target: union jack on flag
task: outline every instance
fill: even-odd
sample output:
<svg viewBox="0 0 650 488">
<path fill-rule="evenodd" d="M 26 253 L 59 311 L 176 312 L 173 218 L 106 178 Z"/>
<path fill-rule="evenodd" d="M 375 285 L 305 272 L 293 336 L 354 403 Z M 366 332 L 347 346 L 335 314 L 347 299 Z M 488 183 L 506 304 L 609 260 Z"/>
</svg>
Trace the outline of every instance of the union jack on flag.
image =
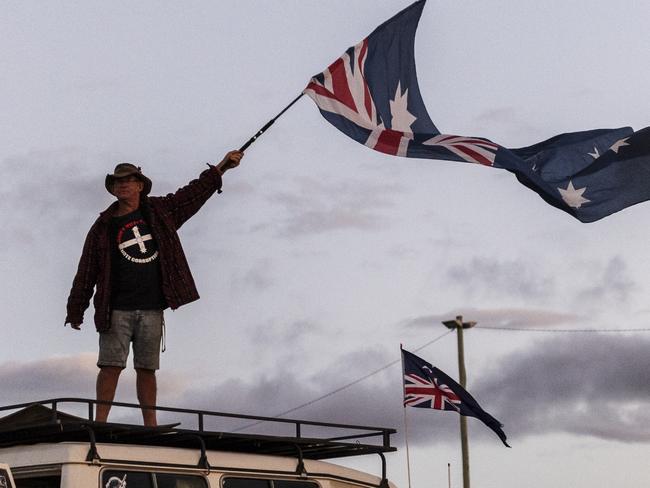
<svg viewBox="0 0 650 488">
<path fill-rule="evenodd" d="M 453 410 L 461 415 L 474 417 L 480 420 L 497 434 L 504 444 L 508 447 L 506 434 L 502 431 L 502 425 L 499 421 L 483 410 L 475 399 L 461 386 L 443 372 L 421 358 L 401 348 L 404 378 L 404 406 L 442 410 Z"/>
<path fill-rule="evenodd" d="M 415 69 L 414 48 L 415 32 L 426 0 L 419 0 L 380 26 L 361 42 L 350 48 L 324 71 L 311 79 L 304 92 L 314 100 L 322 114 L 329 122 L 351 138 L 373 149 L 391 155 L 472 162 L 490 166 L 494 163 L 499 146 L 486 139 L 441 134 L 430 119 L 420 94 Z"/>
<path fill-rule="evenodd" d="M 440 410 L 459 410 L 458 406 L 461 402 L 458 396 L 445 384 L 441 384 L 431 371 L 431 376 L 424 376 L 413 373 L 405 373 L 404 378 L 404 391 L 405 395 L 404 404 L 406 406 L 425 408 L 430 408 Z"/>
<path fill-rule="evenodd" d="M 447 160 L 473 163 L 507 170 L 515 174 L 520 182 L 537 193 L 548 203 L 572 215 L 582 222 L 592 222 L 632 205 L 650 199 L 650 127 L 636 132 L 631 127 L 592 130 L 563 134 L 528 147 L 509 149 L 484 138 L 441 134 L 429 117 L 418 87 L 414 51 L 416 29 L 426 0 L 419 0 L 376 28 L 368 37 L 349 49 L 325 70 L 311 79 L 304 91 L 317 105 L 324 118 L 349 137 L 375 150 L 391 155 L 418 158 Z"/>
</svg>

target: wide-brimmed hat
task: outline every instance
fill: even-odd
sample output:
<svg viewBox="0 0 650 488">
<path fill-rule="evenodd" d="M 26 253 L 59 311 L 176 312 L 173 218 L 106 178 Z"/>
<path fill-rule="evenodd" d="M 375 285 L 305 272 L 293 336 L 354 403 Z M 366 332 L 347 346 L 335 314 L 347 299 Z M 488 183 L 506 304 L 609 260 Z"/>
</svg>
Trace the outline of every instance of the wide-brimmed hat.
<svg viewBox="0 0 650 488">
<path fill-rule="evenodd" d="M 118 163 L 114 170 L 113 174 L 107 174 L 105 180 L 105 187 L 109 193 L 113 194 L 112 189 L 115 180 L 121 178 L 133 175 L 137 177 L 144 185 L 141 195 L 144 196 L 148 195 L 152 187 L 152 181 L 143 174 L 140 167 L 130 163 Z"/>
</svg>

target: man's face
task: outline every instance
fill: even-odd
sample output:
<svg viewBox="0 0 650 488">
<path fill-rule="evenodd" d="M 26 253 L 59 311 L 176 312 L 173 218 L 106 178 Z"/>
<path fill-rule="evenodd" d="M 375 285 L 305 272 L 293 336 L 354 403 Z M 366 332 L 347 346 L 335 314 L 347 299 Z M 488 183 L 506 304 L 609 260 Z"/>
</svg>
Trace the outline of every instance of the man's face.
<svg viewBox="0 0 650 488">
<path fill-rule="evenodd" d="M 143 189 L 145 185 L 135 176 L 131 175 L 121 178 L 115 179 L 113 185 L 113 194 L 120 200 L 126 200 L 139 199 L 140 193 Z"/>
</svg>

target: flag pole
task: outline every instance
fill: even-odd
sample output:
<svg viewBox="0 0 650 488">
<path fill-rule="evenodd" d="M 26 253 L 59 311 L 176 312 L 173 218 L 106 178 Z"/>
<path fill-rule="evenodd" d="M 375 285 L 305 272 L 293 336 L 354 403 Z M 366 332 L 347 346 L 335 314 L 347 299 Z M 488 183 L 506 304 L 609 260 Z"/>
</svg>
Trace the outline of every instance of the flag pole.
<svg viewBox="0 0 650 488">
<path fill-rule="evenodd" d="M 408 438 L 408 426 L 406 410 L 406 405 L 403 404 L 404 418 L 406 454 L 407 462 L 407 471 L 408 487 L 411 488 L 410 458 Z M 400 354 L 401 364 L 402 378 L 403 392 L 402 403 L 404 403 L 405 395 L 404 372 L 404 366 L 402 348 L 402 344 L 400 344 Z"/>
<path fill-rule="evenodd" d="M 242 146 L 240 147 L 239 151 L 243 152 L 259 137 L 281 116 L 305 94 L 302 92 L 279 113 L 275 117 L 270 120 L 252 137 Z"/>
</svg>

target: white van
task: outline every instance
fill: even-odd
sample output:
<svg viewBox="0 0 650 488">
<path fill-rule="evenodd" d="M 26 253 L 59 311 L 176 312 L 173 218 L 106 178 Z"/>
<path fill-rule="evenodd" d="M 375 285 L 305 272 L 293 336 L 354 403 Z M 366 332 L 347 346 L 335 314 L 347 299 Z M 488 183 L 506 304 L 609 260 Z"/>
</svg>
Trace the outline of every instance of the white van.
<svg viewBox="0 0 650 488">
<path fill-rule="evenodd" d="M 168 426 L 148 427 L 123 423 L 99 423 L 93 421 L 94 400 L 80 399 L 55 399 L 0 408 L 0 412 L 13 412 L 0 419 L 0 488 L 344 488 L 369 487 L 395 488 L 387 479 L 384 453 L 397 450 L 389 444 L 393 429 L 271 418 L 206 411 L 157 407 L 168 418 L 182 418 L 197 427 L 189 429 L 176 422 Z M 381 477 L 340 466 L 323 460 L 368 454 L 377 454 Z M 206 425 L 227 420 L 245 422 L 247 427 L 272 425 L 275 430 L 281 427 L 291 429 L 291 434 L 255 434 L 232 431 L 207 430 Z M 87 410 L 87 418 L 60 411 L 61 404 L 74 411 Z M 138 405 L 114 402 L 114 406 L 139 409 Z M 303 434 L 308 430 L 313 434 L 307 437 Z"/>
</svg>

